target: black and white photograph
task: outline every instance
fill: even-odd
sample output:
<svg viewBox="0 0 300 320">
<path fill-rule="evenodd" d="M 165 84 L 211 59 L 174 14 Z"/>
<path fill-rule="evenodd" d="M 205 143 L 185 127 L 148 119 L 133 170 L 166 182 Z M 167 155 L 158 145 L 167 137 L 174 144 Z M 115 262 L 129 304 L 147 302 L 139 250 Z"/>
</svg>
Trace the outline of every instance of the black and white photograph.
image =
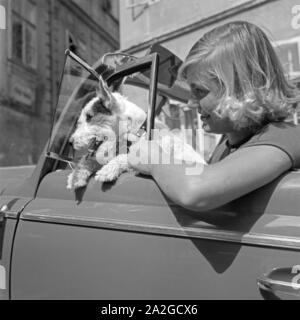
<svg viewBox="0 0 300 320">
<path fill-rule="evenodd" d="M 81 319 L 191 317 L 201 319 L 203 301 L 300 300 L 300 0 L 0 0 L 0 300 L 61 301 L 99 301 L 91 305 L 92 315 Z"/>
</svg>

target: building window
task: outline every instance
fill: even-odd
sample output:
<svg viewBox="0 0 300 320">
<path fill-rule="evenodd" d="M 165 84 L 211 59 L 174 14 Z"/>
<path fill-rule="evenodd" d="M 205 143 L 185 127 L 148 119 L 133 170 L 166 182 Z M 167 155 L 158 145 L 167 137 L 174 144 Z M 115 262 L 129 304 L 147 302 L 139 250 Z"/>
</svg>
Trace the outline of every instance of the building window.
<svg viewBox="0 0 300 320">
<path fill-rule="evenodd" d="M 112 8 L 111 1 L 109 0 L 103 0 L 102 5 L 103 12 L 104 11 L 108 13 L 111 13 Z"/>
<path fill-rule="evenodd" d="M 37 65 L 37 33 L 36 29 L 37 17 L 37 8 L 36 3 L 31 0 L 13 0 L 12 21 L 12 58 L 16 61 L 26 66 L 31 68 L 36 69 Z"/>
<path fill-rule="evenodd" d="M 111 0 L 102 0 L 102 1 L 99 8 L 106 14 L 111 18 L 113 19 L 115 23 L 118 23 L 119 14 L 118 13 L 118 5 L 116 1 L 112 2 Z"/>
<path fill-rule="evenodd" d="M 274 42 L 273 44 L 275 48 L 275 50 L 283 66 L 286 75 L 292 80 L 296 78 L 300 77 L 300 37 L 296 37 L 294 38 L 287 39 L 280 41 Z"/>
</svg>

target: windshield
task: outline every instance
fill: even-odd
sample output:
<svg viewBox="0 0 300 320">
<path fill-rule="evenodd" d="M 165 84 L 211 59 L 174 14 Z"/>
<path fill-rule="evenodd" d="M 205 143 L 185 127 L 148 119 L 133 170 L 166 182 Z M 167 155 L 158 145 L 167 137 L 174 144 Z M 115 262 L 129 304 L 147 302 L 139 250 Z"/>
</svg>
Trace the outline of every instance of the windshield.
<svg viewBox="0 0 300 320">
<path fill-rule="evenodd" d="M 47 151 L 47 156 L 54 159 L 69 163 L 76 162 L 81 156 L 80 151 L 75 151 L 69 141 L 71 135 L 75 130 L 77 121 L 83 108 L 95 95 L 96 91 L 99 87 L 99 74 L 104 79 L 109 78 L 116 70 L 120 66 L 134 59 L 134 57 L 125 55 L 126 59 L 119 59 L 118 54 L 116 54 L 118 62 L 108 59 L 104 56 L 97 65 L 92 68 L 77 56 L 67 51 L 63 73 L 61 81 L 57 106 L 54 115 L 53 123 Z M 115 79 L 110 85 L 110 90 L 114 91 L 118 91 L 122 94 L 121 85 L 124 77 L 120 76 Z M 143 76 L 139 81 L 139 85 L 143 85 L 149 96 L 149 86 L 150 82 L 149 78 Z M 129 82 L 142 73 L 135 71 L 130 77 Z M 146 107 L 142 104 L 139 106 L 146 111 Z M 144 67 L 141 72 L 146 72 Z M 101 62 L 105 60 L 105 65 Z"/>
<path fill-rule="evenodd" d="M 47 156 L 54 159 L 59 160 L 60 168 L 62 163 L 68 163 L 71 165 L 81 157 L 80 151 L 75 151 L 69 141 L 70 138 L 75 129 L 78 118 L 83 108 L 93 97 L 99 85 L 99 73 L 105 79 L 110 77 L 122 64 L 132 62 L 137 58 L 124 54 L 121 60 L 122 54 L 116 54 L 117 60 L 111 59 L 111 56 L 103 56 L 92 68 L 79 58 L 73 54 L 67 53 L 61 81 L 59 95 L 56 109 L 54 115 L 52 128 L 47 151 Z M 189 91 L 185 84 L 177 81 L 169 82 L 166 79 L 166 71 L 160 70 L 158 77 L 158 90 L 156 99 L 155 114 L 156 119 L 162 122 L 174 133 L 181 136 L 186 142 L 190 144 L 199 152 L 203 152 L 203 148 L 204 142 L 199 140 L 200 134 L 196 131 L 199 127 L 197 113 L 197 111 L 188 107 Z M 149 95 L 150 75 L 148 71 L 144 69 L 139 72 L 135 72 L 124 79 L 122 77 L 116 78 L 110 87 L 113 91 L 122 84 L 121 92 L 130 101 L 134 103 L 146 112 L 149 104 Z M 209 137 L 209 142 L 205 141 L 206 148 L 205 153 L 206 159 L 215 143 L 215 136 Z M 166 66 L 171 67 L 163 61 L 159 68 Z M 101 63 L 105 60 L 105 66 Z M 172 77 L 175 75 L 171 73 Z"/>
<path fill-rule="evenodd" d="M 74 60 L 67 54 L 66 57 L 63 73 L 61 81 L 59 95 L 56 109 L 54 115 L 53 123 L 48 148 L 48 154 L 55 153 L 61 156 L 70 157 L 70 148 L 66 148 L 68 145 L 68 139 L 75 126 L 78 117 L 83 107 L 91 98 L 91 96 L 95 91 L 98 85 L 98 79 L 84 68 L 84 67 Z"/>
</svg>

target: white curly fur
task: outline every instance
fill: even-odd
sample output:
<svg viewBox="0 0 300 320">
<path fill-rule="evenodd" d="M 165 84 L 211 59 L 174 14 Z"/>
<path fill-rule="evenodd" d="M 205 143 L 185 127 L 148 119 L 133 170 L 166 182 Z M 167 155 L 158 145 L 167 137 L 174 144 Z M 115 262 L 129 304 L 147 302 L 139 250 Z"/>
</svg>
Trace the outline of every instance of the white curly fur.
<svg viewBox="0 0 300 320">
<path fill-rule="evenodd" d="M 146 118 L 146 113 L 140 108 L 119 93 L 114 92 L 110 92 L 105 83 L 100 79 L 98 95 L 90 100 L 83 109 L 78 120 L 76 129 L 70 139 L 75 149 L 86 148 L 94 137 L 99 141 L 104 141 L 96 151 L 94 162 L 83 157 L 73 172 L 69 175 L 67 188 L 71 189 L 85 186 L 90 176 L 96 171 L 95 180 L 103 182 L 116 180 L 122 173 L 130 170 L 127 158 L 127 154 L 116 154 L 117 138 L 119 144 L 127 144 L 127 134 L 136 133 Z M 164 134 L 159 134 L 159 142 L 163 150 L 169 151 L 171 144 L 175 157 L 184 161 L 190 161 L 194 162 L 205 163 L 200 154 L 196 153 L 191 146 L 183 142 L 183 140 L 170 133 L 163 130 Z M 95 104 L 100 103 L 111 112 L 109 113 L 100 111 L 96 112 Z M 97 165 L 101 168 L 98 170 Z"/>
</svg>

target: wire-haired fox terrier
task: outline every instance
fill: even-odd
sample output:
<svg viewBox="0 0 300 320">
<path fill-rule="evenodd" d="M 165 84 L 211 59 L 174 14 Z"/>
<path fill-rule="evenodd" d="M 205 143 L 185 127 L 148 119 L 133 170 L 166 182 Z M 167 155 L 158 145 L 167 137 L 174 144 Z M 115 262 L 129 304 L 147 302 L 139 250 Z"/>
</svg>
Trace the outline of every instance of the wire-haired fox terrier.
<svg viewBox="0 0 300 320">
<path fill-rule="evenodd" d="M 130 170 L 127 158 L 127 149 L 128 135 L 136 133 L 144 123 L 147 115 L 144 111 L 121 94 L 117 92 L 111 92 L 104 80 L 100 76 L 99 87 L 93 98 L 84 106 L 77 122 L 76 128 L 70 139 L 75 150 L 86 148 L 90 149 L 80 160 L 73 171 L 68 177 L 67 189 L 74 189 L 86 186 L 90 177 L 94 172 L 96 181 L 104 182 L 116 180 L 122 173 Z M 195 151 L 192 147 L 181 140 L 170 132 L 166 133 L 163 129 L 164 134 L 159 134 L 159 144 L 163 150 L 173 150 L 174 158 L 204 164 L 205 162 L 201 155 Z M 162 128 L 162 125 L 157 126 Z"/>
</svg>

